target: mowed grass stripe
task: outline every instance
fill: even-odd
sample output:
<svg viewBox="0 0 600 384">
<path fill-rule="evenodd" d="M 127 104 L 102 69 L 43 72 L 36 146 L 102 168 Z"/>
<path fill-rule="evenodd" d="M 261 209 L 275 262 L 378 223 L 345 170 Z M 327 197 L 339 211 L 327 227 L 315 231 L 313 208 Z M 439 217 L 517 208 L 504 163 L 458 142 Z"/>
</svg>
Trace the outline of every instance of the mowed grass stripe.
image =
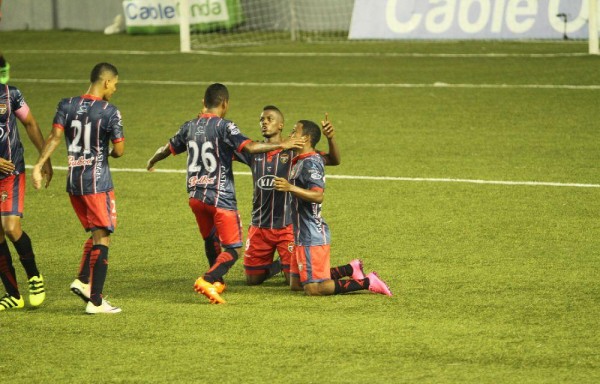
<svg viewBox="0 0 600 384">
<path fill-rule="evenodd" d="M 600 85 L 580 85 L 558 84 L 457 84 L 438 82 L 429 84 L 423 83 L 318 83 L 296 82 L 247 82 L 217 81 L 177 81 L 155 80 L 123 80 L 119 83 L 126 84 L 159 85 L 194 86 L 209 85 L 215 82 L 220 82 L 232 86 L 265 87 L 292 87 L 315 88 L 330 88 L 334 87 L 339 88 L 463 88 L 486 89 L 540 89 L 547 90 L 551 89 L 560 90 L 600 90 Z M 13 82 L 56 84 L 83 84 L 86 80 L 64 79 L 46 79 L 14 78 Z"/>
</svg>

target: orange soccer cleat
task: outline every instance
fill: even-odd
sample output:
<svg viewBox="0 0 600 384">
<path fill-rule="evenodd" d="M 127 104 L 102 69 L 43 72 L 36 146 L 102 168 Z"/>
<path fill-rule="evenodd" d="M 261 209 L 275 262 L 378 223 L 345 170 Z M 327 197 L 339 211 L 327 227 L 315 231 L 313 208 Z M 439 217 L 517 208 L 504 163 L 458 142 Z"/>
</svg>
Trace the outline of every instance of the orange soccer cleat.
<svg viewBox="0 0 600 384">
<path fill-rule="evenodd" d="M 199 277 L 196 281 L 194 285 L 194 290 L 199 293 L 203 294 L 205 296 L 209 299 L 211 303 L 216 304 L 220 304 L 225 303 L 225 300 L 221 298 L 217 289 L 214 285 L 208 282 L 201 277 Z"/>
</svg>

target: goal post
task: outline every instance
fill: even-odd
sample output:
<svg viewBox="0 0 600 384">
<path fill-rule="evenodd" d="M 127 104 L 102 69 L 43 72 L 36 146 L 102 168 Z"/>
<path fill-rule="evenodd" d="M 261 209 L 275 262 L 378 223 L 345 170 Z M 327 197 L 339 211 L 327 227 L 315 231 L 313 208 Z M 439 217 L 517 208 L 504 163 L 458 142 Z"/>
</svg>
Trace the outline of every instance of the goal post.
<svg viewBox="0 0 600 384">
<path fill-rule="evenodd" d="M 180 0 L 179 5 L 179 14 L 180 20 L 179 24 L 180 36 L 180 51 L 185 53 L 187 52 L 191 52 L 190 26 L 190 13 L 189 0 Z"/>
<path fill-rule="evenodd" d="M 599 40 L 599 36 L 598 13 L 598 3 L 600 0 L 589 0 L 589 12 L 588 25 L 589 37 L 588 35 L 589 54 L 596 55 L 600 54 Z"/>
</svg>

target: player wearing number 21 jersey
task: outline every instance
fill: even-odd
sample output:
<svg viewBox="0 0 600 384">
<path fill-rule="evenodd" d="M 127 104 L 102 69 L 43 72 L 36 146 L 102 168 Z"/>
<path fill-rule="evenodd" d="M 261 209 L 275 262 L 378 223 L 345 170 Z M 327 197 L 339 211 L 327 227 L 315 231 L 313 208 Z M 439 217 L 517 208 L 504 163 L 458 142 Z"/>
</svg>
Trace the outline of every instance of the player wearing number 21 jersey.
<svg viewBox="0 0 600 384">
<path fill-rule="evenodd" d="M 194 214 L 204 241 L 210 269 L 195 281 L 194 287 L 196 291 L 206 296 L 214 304 L 226 302 L 220 296 L 221 289 L 214 283 L 222 283 L 223 277 L 238 258 L 242 243 L 241 223 L 237 207 L 232 168 L 233 152 L 261 153 L 279 149 L 301 148 L 305 139 L 292 139 L 277 144 L 254 142 L 247 138 L 232 121 L 224 119 L 229 107 L 229 92 L 223 84 L 215 83 L 206 88 L 203 101 L 203 113 L 198 117 L 183 124 L 178 131 L 165 146 L 159 148 L 148 162 L 147 169 L 152 170 L 155 164 L 171 155 L 187 152 L 187 172 L 186 185 L 189 198 L 189 204 Z M 210 251 L 214 250 L 215 236 L 225 250 L 212 258 Z"/>
<path fill-rule="evenodd" d="M 107 157 L 121 157 L 124 152 L 124 138 L 121 116 L 117 108 L 108 102 L 116 90 L 118 79 L 117 69 L 109 63 L 99 63 L 92 70 L 90 77 L 91 84 L 85 95 L 60 100 L 53 122 L 53 128 L 33 172 L 34 187 L 39 188 L 42 178 L 38 171 L 39 164 L 51 155 L 64 135 L 66 141 L 68 161 L 67 188 L 73 208 L 85 230 L 93 234 L 85 243 L 78 277 L 71 285 L 70 289 L 87 303 L 86 312 L 91 314 L 100 313 L 117 313 L 121 311 L 102 298 L 102 294 L 108 266 L 108 256 L 109 236 L 115 229 L 117 216 L 111 175 Z"/>
<path fill-rule="evenodd" d="M 108 162 L 109 143 L 117 143 L 124 140 L 121 116 L 119 110 L 113 105 L 96 96 L 87 94 L 60 100 L 54 120 L 53 126 L 64 131 L 67 146 L 68 158 L 67 192 L 72 195 L 86 195 L 110 191 L 114 189 Z"/>
</svg>

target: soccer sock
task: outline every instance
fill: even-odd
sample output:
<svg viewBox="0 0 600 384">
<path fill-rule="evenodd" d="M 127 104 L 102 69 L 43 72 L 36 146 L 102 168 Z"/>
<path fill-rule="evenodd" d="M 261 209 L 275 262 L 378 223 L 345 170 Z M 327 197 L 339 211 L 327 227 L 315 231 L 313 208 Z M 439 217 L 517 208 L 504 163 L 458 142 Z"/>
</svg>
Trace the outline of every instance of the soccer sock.
<svg viewBox="0 0 600 384">
<path fill-rule="evenodd" d="M 280 259 L 276 260 L 271 264 L 269 266 L 267 270 L 267 275 L 265 280 L 270 278 L 278 274 L 282 271 L 282 267 Z"/>
<path fill-rule="evenodd" d="M 221 246 L 217 236 L 216 236 L 215 232 L 205 239 L 205 251 L 208 262 L 210 267 L 214 265 L 218 256 L 221 252 Z"/>
<path fill-rule="evenodd" d="M 353 267 L 349 264 L 345 265 L 336 267 L 330 269 L 331 279 L 336 280 L 340 279 L 340 278 L 352 276 L 353 272 Z"/>
<path fill-rule="evenodd" d="M 17 283 L 15 270 L 13 266 L 11 254 L 6 241 L 5 241 L 0 244 L 0 277 L 6 290 L 9 295 L 18 299 L 20 296 Z"/>
<path fill-rule="evenodd" d="M 35 256 L 32 247 L 31 240 L 24 230 L 21 237 L 17 241 L 13 242 L 14 247 L 19 255 L 21 264 L 22 264 L 26 272 L 28 279 L 32 278 L 34 276 L 39 276 L 40 274 L 35 261 Z"/>
<path fill-rule="evenodd" d="M 83 251 L 80 263 L 78 278 L 81 282 L 85 284 L 89 284 L 90 270 L 90 256 L 91 250 L 93 246 L 93 240 L 91 236 L 84 244 Z"/>
<path fill-rule="evenodd" d="M 108 267 L 108 247 L 103 245 L 94 245 L 91 250 L 90 255 L 90 266 L 91 288 L 91 292 L 90 301 L 92 301 L 94 305 L 99 306 L 102 302 L 102 294 Z"/>
<path fill-rule="evenodd" d="M 203 279 L 212 284 L 216 281 L 221 280 L 223 277 L 235 263 L 238 257 L 236 251 L 231 249 L 226 249 L 225 251 L 220 253 L 216 260 L 215 264 L 204 274 Z"/>
<path fill-rule="evenodd" d="M 340 294 L 347 293 L 360 290 L 364 290 L 368 289 L 369 285 L 369 280 L 370 279 L 366 278 L 362 280 L 356 280 L 348 279 L 338 280 L 334 279 L 335 287 L 334 294 Z"/>
</svg>

